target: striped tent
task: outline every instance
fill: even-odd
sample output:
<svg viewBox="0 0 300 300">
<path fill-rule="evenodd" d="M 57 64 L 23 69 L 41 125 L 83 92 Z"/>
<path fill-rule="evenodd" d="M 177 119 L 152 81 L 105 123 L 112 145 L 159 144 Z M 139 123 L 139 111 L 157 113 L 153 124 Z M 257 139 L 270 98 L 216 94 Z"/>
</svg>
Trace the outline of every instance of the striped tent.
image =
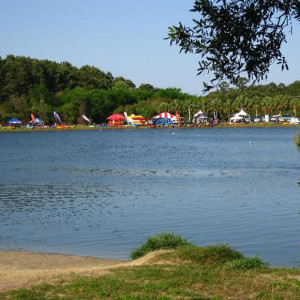
<svg viewBox="0 0 300 300">
<path fill-rule="evenodd" d="M 171 119 L 175 121 L 177 120 L 176 116 L 173 115 L 167 112 L 162 112 L 164 113 L 160 113 L 159 115 L 153 117 L 153 119 L 162 118 L 167 118 Z"/>
</svg>

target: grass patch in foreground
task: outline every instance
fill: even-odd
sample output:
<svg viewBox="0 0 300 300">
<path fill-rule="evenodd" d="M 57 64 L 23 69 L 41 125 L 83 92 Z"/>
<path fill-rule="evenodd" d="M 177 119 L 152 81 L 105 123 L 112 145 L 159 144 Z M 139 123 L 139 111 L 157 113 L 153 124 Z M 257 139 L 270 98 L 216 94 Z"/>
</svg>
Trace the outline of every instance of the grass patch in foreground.
<svg viewBox="0 0 300 300">
<path fill-rule="evenodd" d="M 152 265 L 145 265 L 137 267 L 130 267 L 111 270 L 111 274 L 99 277 L 79 277 L 70 282 L 63 282 L 54 285 L 46 284 L 15 291 L 0 294 L 0 299 L 26 300 L 43 299 L 161 299 L 300 299 L 300 281 L 296 278 L 300 278 L 300 270 L 276 269 L 259 269 L 243 271 L 225 268 L 226 264 L 210 264 L 204 265 L 196 263 L 192 264 L 181 263 L 179 257 L 177 257 L 177 264 L 169 264 L 163 261 L 164 264 Z M 191 255 L 192 249 L 189 250 Z M 173 252 L 180 251 L 178 249 Z"/>
<path fill-rule="evenodd" d="M 210 246 L 202 247 L 192 246 L 188 246 L 180 247 L 174 251 L 170 253 L 163 254 L 157 258 L 160 258 L 173 261 L 174 260 L 178 260 L 206 266 L 209 265 L 218 265 L 220 266 L 226 263 L 235 260 L 242 259 L 245 257 L 241 253 L 233 249 L 227 245 L 214 245 Z"/>
<path fill-rule="evenodd" d="M 255 256 L 254 257 L 246 258 L 236 259 L 227 263 L 225 266 L 226 268 L 234 270 L 248 270 L 259 269 L 263 269 L 268 267 L 268 264 L 262 261 L 259 257 Z"/>
<path fill-rule="evenodd" d="M 186 239 L 181 236 L 176 234 L 164 232 L 148 238 L 143 245 L 139 247 L 134 249 L 131 254 L 131 259 L 136 259 L 143 256 L 149 252 L 161 249 L 175 249 L 179 247 L 186 246 L 192 246 L 193 244 L 191 243 Z"/>
</svg>

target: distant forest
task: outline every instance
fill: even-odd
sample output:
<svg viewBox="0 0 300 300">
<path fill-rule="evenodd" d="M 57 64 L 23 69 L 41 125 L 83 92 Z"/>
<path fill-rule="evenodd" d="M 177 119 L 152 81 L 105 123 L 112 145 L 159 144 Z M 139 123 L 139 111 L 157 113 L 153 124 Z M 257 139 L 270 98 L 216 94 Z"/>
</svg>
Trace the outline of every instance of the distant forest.
<svg viewBox="0 0 300 300">
<path fill-rule="evenodd" d="M 39 60 L 26 57 L 9 55 L 4 59 L 0 57 L 0 122 L 4 123 L 13 116 L 23 121 L 29 121 L 31 112 L 48 123 L 53 123 L 53 111 L 57 111 L 64 123 L 85 123 L 80 115 L 84 114 L 94 122 L 99 123 L 107 122 L 106 118 L 114 112 L 121 113 L 125 112 L 142 115 L 148 119 L 163 111 L 167 111 L 171 113 L 179 112 L 180 115 L 188 119 L 190 109 L 191 115 L 195 114 L 199 109 L 211 116 L 215 111 L 220 119 L 226 120 L 236 112 L 242 108 L 252 115 L 277 114 L 281 113 L 286 114 L 300 114 L 300 80 L 287 86 L 283 84 L 253 85 L 247 86 L 246 78 L 241 78 L 236 86 L 230 86 L 225 82 L 220 83 L 219 90 L 204 96 L 197 96 L 184 93 L 178 88 L 157 88 L 148 83 L 144 83 L 137 87 L 131 80 L 120 77 L 114 77 L 110 72 L 106 73 L 95 67 L 86 65 L 78 69 L 67 62 L 59 63 L 47 60 Z"/>
</svg>

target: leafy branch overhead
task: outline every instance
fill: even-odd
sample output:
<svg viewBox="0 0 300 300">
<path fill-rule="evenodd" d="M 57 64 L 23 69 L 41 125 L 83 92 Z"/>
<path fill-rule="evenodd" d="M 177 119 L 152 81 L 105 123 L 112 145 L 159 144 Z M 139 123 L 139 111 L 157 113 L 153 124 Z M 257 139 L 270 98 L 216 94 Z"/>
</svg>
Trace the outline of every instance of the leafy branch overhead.
<svg viewBox="0 0 300 300">
<path fill-rule="evenodd" d="M 180 52 L 198 54 L 200 57 L 198 70 L 198 74 L 209 73 L 213 73 L 213 78 L 210 84 L 205 84 L 205 92 L 216 86 L 222 81 L 227 79 L 232 83 L 236 83 L 242 73 L 247 74 L 249 80 L 255 81 L 259 81 L 267 77 L 271 65 L 275 62 L 281 65 L 282 70 L 289 68 L 286 59 L 281 51 L 282 44 L 286 41 L 286 31 L 292 32 L 292 20 L 300 21 L 300 0 L 222 0 L 196 0 L 191 11 L 200 14 L 199 19 L 193 19 L 194 27 L 187 27 L 180 22 L 178 26 L 169 27 L 168 38 L 171 44 L 177 44 L 180 48 Z"/>
</svg>

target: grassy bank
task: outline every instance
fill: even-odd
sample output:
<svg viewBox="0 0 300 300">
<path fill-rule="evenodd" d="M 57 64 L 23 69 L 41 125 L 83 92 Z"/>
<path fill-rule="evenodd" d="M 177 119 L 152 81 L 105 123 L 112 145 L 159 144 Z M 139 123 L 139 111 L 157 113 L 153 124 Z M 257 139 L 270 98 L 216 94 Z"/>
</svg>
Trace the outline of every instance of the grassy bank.
<svg viewBox="0 0 300 300">
<path fill-rule="evenodd" d="M 146 253 L 153 248 L 169 249 L 154 256 L 144 264 L 139 264 L 111 269 L 109 274 L 101 276 L 76 276 L 74 273 L 72 281 L 62 278 L 55 284 L 47 283 L 23 289 L 0 293 L 0 299 L 104 299 L 172 299 L 176 298 L 183 299 L 300 299 L 300 270 L 296 269 L 274 268 L 269 268 L 267 264 L 257 257 L 246 258 L 239 252 L 226 245 L 218 245 L 203 247 L 197 247 L 176 235 L 174 239 L 168 235 L 163 236 L 159 235 L 149 240 L 139 248 L 134 250 L 133 254 L 142 249 Z M 144 254 L 139 251 L 139 256 Z"/>
<path fill-rule="evenodd" d="M 104 298 L 121 299 L 167 299 L 180 298 L 191 299 L 300 299 L 300 271 L 288 269 L 271 269 L 260 264 L 246 264 L 241 262 L 244 258 L 236 258 L 241 255 L 228 249 L 221 251 L 214 246 L 206 248 L 184 247 L 157 256 L 147 265 L 114 269 L 108 275 L 97 277 L 76 277 L 70 282 L 62 280 L 56 284 L 45 284 L 0 294 L 0 299 L 100 299 Z M 236 265 L 232 261 L 239 261 L 242 263 Z"/>
</svg>

